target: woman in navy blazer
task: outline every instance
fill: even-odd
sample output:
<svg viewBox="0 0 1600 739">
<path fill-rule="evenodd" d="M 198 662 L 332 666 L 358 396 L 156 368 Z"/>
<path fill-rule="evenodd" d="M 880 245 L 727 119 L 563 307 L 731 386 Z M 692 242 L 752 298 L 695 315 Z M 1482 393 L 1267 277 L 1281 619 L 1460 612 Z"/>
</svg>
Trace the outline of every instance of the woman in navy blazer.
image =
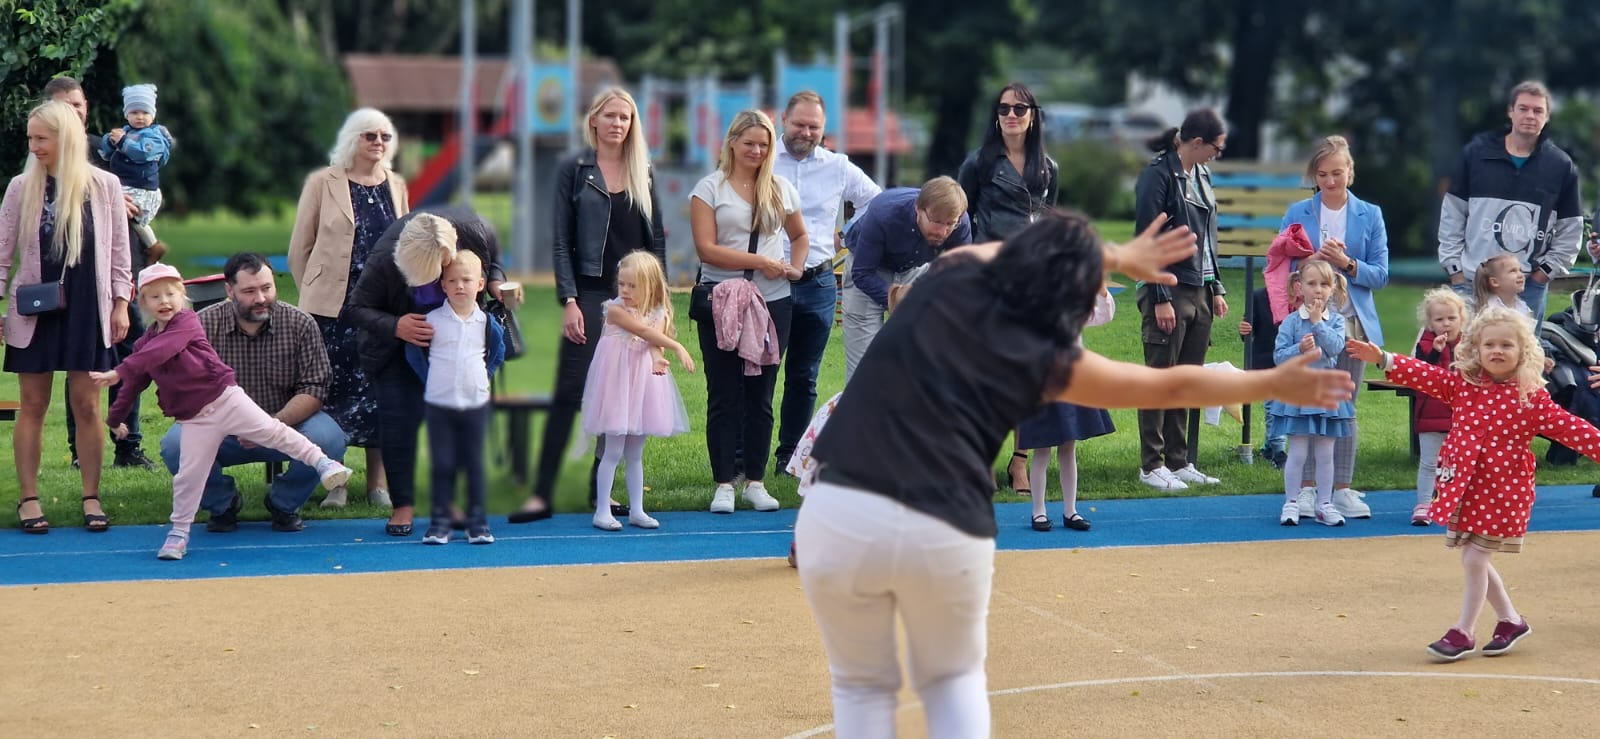
<svg viewBox="0 0 1600 739">
<path fill-rule="evenodd" d="M 1309 161 L 1306 172 L 1317 192 L 1310 198 L 1292 204 L 1286 211 L 1279 230 L 1298 222 L 1317 246 L 1316 252 L 1306 259 L 1327 261 L 1346 278 L 1350 300 L 1344 311 L 1350 337 L 1383 345 L 1382 331 L 1372 292 L 1385 286 L 1389 278 L 1389 255 L 1386 228 L 1380 207 L 1358 199 L 1349 189 L 1354 180 L 1354 165 L 1347 140 L 1340 136 L 1330 136 L 1320 140 Z M 1358 435 L 1357 423 L 1353 420 L 1350 435 L 1336 441 L 1334 506 L 1347 518 L 1371 518 L 1370 507 L 1361 500 L 1362 494 L 1351 487 Z M 1345 354 L 1339 359 L 1338 367 L 1349 372 L 1359 391 L 1365 364 Z M 1310 515 L 1312 499 L 1302 491 L 1300 505 L 1302 518 Z M 1312 469 L 1308 466 L 1301 480 L 1313 479 Z"/>
</svg>

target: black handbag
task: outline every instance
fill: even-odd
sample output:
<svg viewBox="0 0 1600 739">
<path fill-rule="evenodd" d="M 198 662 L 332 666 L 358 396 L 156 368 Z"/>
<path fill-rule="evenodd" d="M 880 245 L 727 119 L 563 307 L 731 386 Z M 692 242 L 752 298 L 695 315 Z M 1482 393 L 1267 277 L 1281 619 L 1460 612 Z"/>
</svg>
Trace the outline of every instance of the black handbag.
<svg viewBox="0 0 1600 739">
<path fill-rule="evenodd" d="M 712 309 L 712 291 L 717 283 L 700 282 L 697 274 L 696 283 L 691 292 L 688 315 L 691 320 L 698 322 L 709 322 L 714 320 Z M 760 235 L 755 215 L 754 207 L 748 249 L 748 254 L 756 254 Z M 753 279 L 754 270 L 744 270 L 744 279 L 749 280 Z"/>
<path fill-rule="evenodd" d="M 487 301 L 485 312 L 500 323 L 504 331 L 505 359 L 510 360 L 522 357 L 526 352 L 526 348 L 519 322 L 514 312 L 500 300 L 492 299 Z"/>
<path fill-rule="evenodd" d="M 55 283 L 39 283 L 17 286 L 16 295 L 16 307 L 19 314 L 25 316 L 33 316 L 63 310 L 66 304 L 64 284 L 66 272 L 64 267 L 61 278 Z"/>
</svg>

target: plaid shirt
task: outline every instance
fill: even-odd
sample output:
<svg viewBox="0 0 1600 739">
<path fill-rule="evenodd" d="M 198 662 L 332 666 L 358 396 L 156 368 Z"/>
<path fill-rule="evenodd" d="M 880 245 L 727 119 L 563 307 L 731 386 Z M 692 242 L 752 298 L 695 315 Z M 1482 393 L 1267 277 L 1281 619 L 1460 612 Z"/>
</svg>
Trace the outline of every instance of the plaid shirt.
<svg viewBox="0 0 1600 739">
<path fill-rule="evenodd" d="M 280 301 L 273 302 L 269 319 L 255 336 L 249 335 L 239 328 L 233 302 L 225 300 L 201 310 L 198 316 L 210 342 L 224 363 L 235 371 L 239 385 L 256 404 L 269 413 L 276 414 L 296 395 L 305 394 L 324 402 L 331 379 L 331 367 L 319 328 L 310 314 Z"/>
</svg>

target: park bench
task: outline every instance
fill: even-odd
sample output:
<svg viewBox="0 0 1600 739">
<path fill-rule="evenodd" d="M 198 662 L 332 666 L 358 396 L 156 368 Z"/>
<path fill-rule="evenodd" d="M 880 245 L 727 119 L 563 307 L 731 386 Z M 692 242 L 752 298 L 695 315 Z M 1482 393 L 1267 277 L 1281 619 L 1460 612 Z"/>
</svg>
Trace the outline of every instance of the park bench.
<svg viewBox="0 0 1600 739">
<path fill-rule="evenodd" d="M 0 400 L 0 421 L 15 421 L 17 413 L 20 408 L 20 402 L 13 400 Z"/>
<path fill-rule="evenodd" d="M 1245 276 L 1244 290 L 1240 293 L 1230 292 L 1232 306 L 1243 306 L 1245 320 L 1255 324 L 1258 318 L 1250 314 L 1250 295 L 1254 291 L 1258 259 L 1264 259 L 1289 206 L 1307 197 L 1309 193 L 1299 167 L 1295 165 L 1219 160 L 1211 164 L 1212 181 L 1218 206 L 1218 257 L 1243 257 Z M 1241 460 L 1250 461 L 1253 455 L 1251 440 L 1251 405 L 1243 408 L 1242 435 L 1238 453 Z M 1194 409 L 1190 416 L 1190 449 L 1197 449 L 1200 412 Z M 1243 342 L 1245 358 L 1252 353 L 1253 336 Z M 1219 327 L 1213 324 L 1213 343 Z"/>
<path fill-rule="evenodd" d="M 521 394 L 502 394 L 494 395 L 491 402 L 492 411 L 497 414 L 504 413 L 507 420 L 507 436 L 503 459 L 509 458 L 512 476 L 518 484 L 529 482 L 529 460 L 531 444 L 531 431 L 533 416 L 548 411 L 552 406 L 552 398 L 547 395 Z"/>
</svg>

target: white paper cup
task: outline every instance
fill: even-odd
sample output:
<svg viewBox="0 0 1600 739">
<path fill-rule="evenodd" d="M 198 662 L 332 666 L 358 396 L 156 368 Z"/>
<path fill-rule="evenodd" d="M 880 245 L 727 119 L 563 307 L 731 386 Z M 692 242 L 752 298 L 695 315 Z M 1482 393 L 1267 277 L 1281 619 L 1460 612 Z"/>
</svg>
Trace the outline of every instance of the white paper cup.
<svg viewBox="0 0 1600 739">
<path fill-rule="evenodd" d="M 499 287 L 503 302 L 510 308 L 514 310 L 523 302 L 523 287 L 519 282 L 507 281 L 501 283 Z"/>
</svg>

